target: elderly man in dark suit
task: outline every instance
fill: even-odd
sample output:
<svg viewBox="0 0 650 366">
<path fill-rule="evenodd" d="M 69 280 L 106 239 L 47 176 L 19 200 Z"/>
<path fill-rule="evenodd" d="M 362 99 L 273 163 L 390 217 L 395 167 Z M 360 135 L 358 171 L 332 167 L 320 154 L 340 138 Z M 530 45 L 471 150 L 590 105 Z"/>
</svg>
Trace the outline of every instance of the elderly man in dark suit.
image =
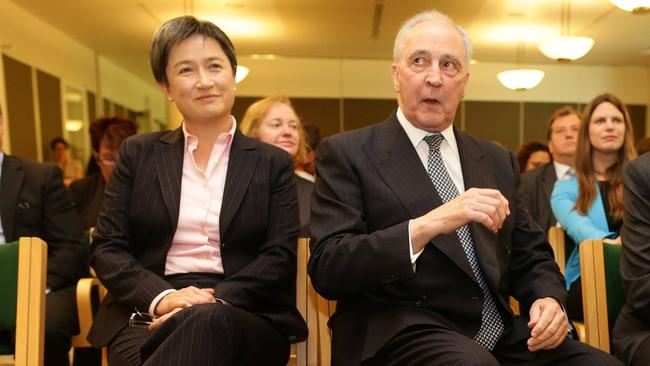
<svg viewBox="0 0 650 366">
<path fill-rule="evenodd" d="M 68 355 L 71 337 L 78 332 L 78 322 L 76 314 L 75 287 L 77 281 L 81 276 L 87 263 L 88 248 L 83 244 L 81 220 L 63 184 L 62 172 L 54 164 L 43 164 L 5 154 L 0 150 L 0 220 L 2 224 L 0 228 L 0 243 L 12 242 L 23 236 L 31 236 L 38 237 L 46 241 L 48 248 L 48 260 L 45 335 L 45 365 L 69 365 Z M 2 148 L 4 125 L 2 113 L 0 108 L 0 149 Z"/>
<path fill-rule="evenodd" d="M 580 118 L 575 110 L 569 106 L 564 106 L 554 112 L 547 126 L 548 147 L 554 161 L 550 163 L 521 175 L 521 183 L 518 189 L 518 198 L 530 211 L 533 218 L 545 232 L 557 223 L 550 206 L 550 197 L 556 181 L 571 178 L 574 174 L 574 155 L 576 147 Z"/>
<path fill-rule="evenodd" d="M 625 192 L 624 196 L 625 208 L 624 225 L 621 233 L 623 245 L 620 266 L 621 274 L 625 296 L 625 303 L 616 321 L 613 331 L 614 353 L 628 365 L 635 366 L 650 365 L 650 231 L 650 152 L 645 154 L 630 162 L 625 169 L 624 178 Z"/>
<path fill-rule="evenodd" d="M 338 300 L 336 312 L 329 323 L 333 331 L 332 365 L 432 365 L 567 364 L 571 363 L 600 365 L 619 364 L 614 358 L 566 337 L 568 325 L 562 306 L 566 297 L 563 279 L 554 260 L 545 235 L 531 220 L 516 198 L 515 191 L 519 176 L 518 163 L 511 153 L 487 141 L 474 138 L 456 129 L 452 123 L 469 77 L 468 67 L 471 56 L 471 45 L 466 33 L 446 16 L 437 12 L 426 12 L 414 16 L 403 25 L 396 38 L 392 71 L 393 85 L 398 94 L 399 110 L 385 121 L 363 129 L 338 135 L 322 142 L 317 156 L 317 177 L 311 215 L 313 242 L 309 270 L 314 287 L 327 298 Z M 526 311 L 516 319 L 508 305 L 508 295 L 516 297 Z"/>
</svg>

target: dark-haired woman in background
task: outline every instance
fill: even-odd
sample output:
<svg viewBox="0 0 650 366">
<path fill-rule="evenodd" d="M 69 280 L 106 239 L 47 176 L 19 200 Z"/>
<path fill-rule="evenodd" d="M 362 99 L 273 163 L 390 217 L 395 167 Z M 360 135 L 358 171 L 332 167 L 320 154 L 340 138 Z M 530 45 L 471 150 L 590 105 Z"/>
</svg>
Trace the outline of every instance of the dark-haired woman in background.
<svg viewBox="0 0 650 366">
<path fill-rule="evenodd" d="M 569 295 L 567 299 L 568 312 L 572 319 L 583 320 L 582 294 L 580 276 L 579 244 L 585 240 L 596 239 L 620 243 L 620 232 L 623 216 L 623 170 L 626 163 L 636 157 L 632 127 L 627 107 L 613 94 L 602 94 L 593 99 L 583 111 L 575 156 L 575 178 L 557 181 L 551 196 L 551 207 L 558 221 L 573 241 L 577 244 L 567 261 L 565 276 Z"/>
<path fill-rule="evenodd" d="M 109 362 L 116 365 L 285 365 L 289 357 L 289 341 L 305 339 L 307 332 L 305 322 L 291 302 L 290 287 L 295 281 L 296 258 L 295 249 L 299 226 L 293 162 L 286 152 L 240 134 L 231 112 L 235 97 L 236 56 L 230 39 L 214 24 L 186 16 L 167 21 L 155 33 L 150 54 L 153 73 L 167 98 L 174 103 L 184 118 L 181 127 L 173 131 L 137 135 L 123 142 L 118 161 L 106 190 L 103 207 L 96 226 L 91 263 L 108 292 L 99 310 L 88 338 L 94 346 L 108 346 Z"/>
<path fill-rule="evenodd" d="M 120 146 L 124 139 L 137 133 L 137 128 L 134 122 L 123 117 L 116 116 L 97 119 L 91 124 L 89 129 L 94 156 L 99 166 L 100 172 L 72 182 L 68 188 L 84 221 L 85 230 L 95 226 L 102 204 L 105 187 L 111 176 L 117 159 Z"/>
</svg>

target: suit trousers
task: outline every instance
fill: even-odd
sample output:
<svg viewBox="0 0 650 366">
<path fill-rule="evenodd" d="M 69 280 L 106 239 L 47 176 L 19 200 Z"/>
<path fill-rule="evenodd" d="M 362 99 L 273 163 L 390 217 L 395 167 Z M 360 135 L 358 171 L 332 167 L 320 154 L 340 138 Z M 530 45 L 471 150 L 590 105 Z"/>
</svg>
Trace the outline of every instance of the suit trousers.
<svg viewBox="0 0 650 366">
<path fill-rule="evenodd" d="M 44 364 L 48 366 L 70 366 L 68 354 L 71 346 L 71 337 L 79 332 L 76 304 L 76 286 L 71 286 L 58 290 L 49 292 L 46 296 L 46 307 Z"/>
<path fill-rule="evenodd" d="M 163 323 L 159 328 L 152 332 L 146 329 L 126 327 L 109 343 L 109 364 L 131 366 L 142 365 L 284 365 L 288 362 L 290 348 L 288 338 L 277 331 L 270 322 L 254 314 L 239 308 L 217 302 L 212 304 L 200 304 L 180 311 Z M 214 274 L 194 274 L 173 275 L 166 278 L 175 288 L 182 288 L 192 285 L 200 288 L 213 287 L 222 277 Z"/>
<path fill-rule="evenodd" d="M 441 365 L 488 366 L 511 365 L 557 365 L 576 366 L 580 365 L 597 366 L 622 366 L 622 363 L 612 356 L 587 345 L 568 338 L 556 349 L 533 352 L 528 351 L 525 340 L 512 345 L 503 345 L 498 343 L 493 352 L 489 352 L 473 340 L 449 329 L 428 325 L 415 325 L 405 329 L 383 346 L 374 358 L 362 362 L 362 366 Z"/>
</svg>

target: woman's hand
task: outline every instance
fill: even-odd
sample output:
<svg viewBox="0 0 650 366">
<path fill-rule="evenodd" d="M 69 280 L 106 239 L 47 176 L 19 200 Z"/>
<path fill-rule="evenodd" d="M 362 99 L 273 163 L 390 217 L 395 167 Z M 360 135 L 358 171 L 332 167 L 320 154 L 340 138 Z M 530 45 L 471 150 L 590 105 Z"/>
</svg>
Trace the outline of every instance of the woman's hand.
<svg viewBox="0 0 650 366">
<path fill-rule="evenodd" d="M 176 308 L 162 316 L 155 319 L 152 323 L 148 325 L 148 330 L 152 331 L 156 329 L 163 323 L 172 316 L 176 313 L 184 309 L 181 308 Z"/>
<path fill-rule="evenodd" d="M 165 296 L 159 301 L 154 310 L 156 315 L 165 315 L 178 308 L 183 309 L 194 305 L 206 303 L 215 303 L 214 292 L 213 288 L 206 288 L 200 289 L 193 286 L 190 286 L 170 293 Z"/>
</svg>

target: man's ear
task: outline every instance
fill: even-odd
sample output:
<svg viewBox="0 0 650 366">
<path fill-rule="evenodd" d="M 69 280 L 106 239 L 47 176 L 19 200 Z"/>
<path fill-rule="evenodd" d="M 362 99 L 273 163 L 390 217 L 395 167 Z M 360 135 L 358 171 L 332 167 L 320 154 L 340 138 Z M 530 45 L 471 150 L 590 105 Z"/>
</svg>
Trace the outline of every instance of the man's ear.
<svg viewBox="0 0 650 366">
<path fill-rule="evenodd" d="M 395 91 L 395 92 L 399 92 L 400 90 L 398 78 L 399 74 L 399 72 L 397 64 L 393 63 L 391 67 L 391 72 L 393 87 Z"/>
</svg>

